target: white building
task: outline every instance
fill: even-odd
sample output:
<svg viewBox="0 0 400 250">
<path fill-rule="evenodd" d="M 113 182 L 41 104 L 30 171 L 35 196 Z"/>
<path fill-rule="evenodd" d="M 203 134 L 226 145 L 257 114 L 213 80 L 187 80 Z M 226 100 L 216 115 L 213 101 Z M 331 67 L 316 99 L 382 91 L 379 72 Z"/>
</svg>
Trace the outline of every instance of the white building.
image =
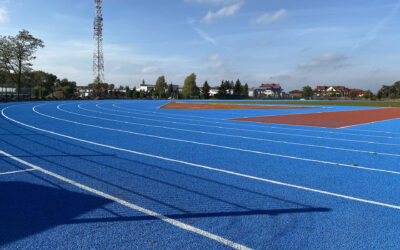
<svg viewBox="0 0 400 250">
<path fill-rule="evenodd" d="M 209 94 L 210 96 L 214 96 L 218 94 L 218 88 L 214 87 L 210 88 Z"/>
<path fill-rule="evenodd" d="M 155 85 L 148 85 L 144 83 L 142 83 L 141 85 L 140 83 L 139 91 L 149 92 L 154 89 L 155 89 Z"/>
</svg>

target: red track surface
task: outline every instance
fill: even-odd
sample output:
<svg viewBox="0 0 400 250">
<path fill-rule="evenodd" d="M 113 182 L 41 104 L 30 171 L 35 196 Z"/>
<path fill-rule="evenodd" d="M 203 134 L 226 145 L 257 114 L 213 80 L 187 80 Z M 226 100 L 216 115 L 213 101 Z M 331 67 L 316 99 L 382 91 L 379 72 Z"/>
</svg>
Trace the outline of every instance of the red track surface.
<svg viewBox="0 0 400 250">
<path fill-rule="evenodd" d="M 351 111 L 346 111 L 328 112 L 304 114 L 284 115 L 271 116 L 255 117 L 239 118 L 229 119 L 232 120 L 254 122 L 278 124 L 296 125 L 331 128 L 338 128 L 357 125 L 374 122 L 393 119 L 400 118 L 400 108 L 384 108 L 380 109 L 359 110 Z"/>
<path fill-rule="evenodd" d="M 284 106 L 262 105 L 253 105 L 231 104 L 219 104 L 197 103 L 187 103 L 171 102 L 159 108 L 164 109 L 316 109 L 316 107 L 309 107 L 289 106 Z"/>
</svg>

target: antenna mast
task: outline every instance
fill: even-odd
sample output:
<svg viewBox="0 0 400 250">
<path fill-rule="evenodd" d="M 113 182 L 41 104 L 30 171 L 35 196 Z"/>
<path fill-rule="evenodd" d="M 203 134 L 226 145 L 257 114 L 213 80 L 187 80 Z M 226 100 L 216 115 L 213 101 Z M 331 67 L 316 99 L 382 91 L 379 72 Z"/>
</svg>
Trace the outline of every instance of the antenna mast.
<svg viewBox="0 0 400 250">
<path fill-rule="evenodd" d="M 103 44 L 103 27 L 102 4 L 102 0 L 95 0 L 95 7 L 94 30 L 94 36 L 95 48 L 93 58 L 93 73 L 96 77 L 94 82 L 98 84 L 103 82 L 104 78 L 104 67 Z"/>
</svg>

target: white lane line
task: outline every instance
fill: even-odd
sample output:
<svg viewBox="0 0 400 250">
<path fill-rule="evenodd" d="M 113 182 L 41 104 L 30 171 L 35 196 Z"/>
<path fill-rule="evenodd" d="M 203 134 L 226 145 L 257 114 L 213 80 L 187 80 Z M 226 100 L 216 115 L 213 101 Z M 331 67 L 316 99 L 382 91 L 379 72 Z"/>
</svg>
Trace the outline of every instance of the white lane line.
<svg viewBox="0 0 400 250">
<path fill-rule="evenodd" d="M 249 140 L 263 141 L 275 143 L 293 145 L 311 147 L 322 148 L 332 150 L 336 150 L 354 152 L 371 154 L 376 155 L 383 155 L 387 156 L 400 157 L 400 154 L 383 153 L 374 151 L 370 151 L 353 149 L 342 148 L 325 146 L 310 144 L 297 143 L 293 142 L 260 138 L 251 137 L 226 134 L 208 132 L 196 130 L 183 129 L 165 126 L 153 125 L 140 123 L 123 121 L 119 120 L 105 118 L 94 116 L 86 115 L 74 112 L 69 111 L 60 107 L 68 104 L 62 104 L 57 106 L 57 109 L 63 112 L 79 116 L 108 121 L 126 124 L 136 125 L 141 126 L 158 128 L 172 130 L 183 131 L 192 133 L 196 133 L 212 135 L 219 136 L 237 138 Z"/>
<path fill-rule="evenodd" d="M 400 118 L 394 118 L 390 119 L 382 120 L 371 122 L 360 124 L 345 126 L 338 128 L 339 129 L 351 128 L 352 127 L 364 125 L 372 124 L 380 122 L 389 121 L 395 120 L 399 120 Z"/>
<path fill-rule="evenodd" d="M 27 169 L 23 170 L 19 170 L 15 171 L 4 172 L 0 173 L 0 175 L 7 175 L 12 174 L 25 172 L 37 170 L 35 169 Z"/>
<path fill-rule="evenodd" d="M 157 114 L 159 116 L 166 116 L 166 118 L 173 118 L 169 115 L 175 116 L 179 116 L 192 117 L 201 118 L 202 120 L 187 119 L 181 118 L 175 118 L 178 119 L 184 120 L 197 121 L 215 123 L 229 125 L 235 125 L 248 126 L 262 128 L 269 128 L 285 130 L 302 131 L 315 133 L 336 134 L 346 135 L 359 136 L 363 136 L 380 138 L 395 139 L 400 139 L 399 137 L 384 136 L 374 135 L 363 134 L 345 133 L 341 132 L 329 131 L 332 129 L 322 130 L 316 130 L 304 129 L 284 127 L 279 127 L 268 125 L 263 125 L 249 124 L 243 125 L 239 123 L 237 124 L 222 122 L 227 120 L 212 118 L 208 118 L 199 116 L 181 115 L 170 113 L 166 114 L 161 112 L 156 112 L 133 109 L 125 109 L 114 104 L 112 106 L 119 109 L 130 110 L 130 111 L 135 110 L 137 113 L 112 109 L 108 109 L 110 111 L 138 114 L 137 112 L 141 112 Z M 98 104 L 95 106 L 102 109 L 107 109 L 103 107 Z M 150 116 L 154 117 L 154 115 L 141 114 L 141 115 Z M 204 121 L 204 119 L 210 120 L 210 119 L 218 121 Z M 312 114 L 321 113 L 327 113 L 325 112 L 315 112 Z M 267 116 L 265 115 L 261 115 L 260 117 Z M 275 115 L 267 115 L 270 116 L 277 116 Z M 291 113 L 286 115 L 292 115 Z M 250 117 L 256 117 L 255 115 Z M 245 117 L 239 117 L 242 118 L 247 118 Z M 365 125 L 363 124 L 357 124 L 360 125 Z M 336 110 L 332 112 L 337 112 Z M 303 113 L 305 114 L 309 114 L 309 113 Z M 304 114 L 302 113 L 298 113 L 299 114 Z"/>
<path fill-rule="evenodd" d="M 380 133 L 393 134 L 400 135 L 400 133 L 396 132 L 385 131 L 379 130 L 373 130 L 361 129 L 345 128 L 342 130 L 359 131 L 372 132 L 376 133 Z"/>
<path fill-rule="evenodd" d="M 360 166 L 334 162 L 325 161 L 291 156 L 279 154 L 264 152 L 246 149 L 232 147 L 200 142 L 166 137 L 153 135 L 124 130 L 117 129 L 106 127 L 89 124 L 74 121 L 60 118 L 44 114 L 36 110 L 37 106 L 47 105 L 42 103 L 41 105 L 37 105 L 32 108 L 33 111 L 38 114 L 49 118 L 79 125 L 117 132 L 130 134 L 158 139 L 172 141 L 187 143 L 205 146 L 225 149 L 230 150 L 257 154 L 290 159 L 303 161 L 320 163 L 329 165 L 346 167 L 351 168 L 360 169 L 369 171 L 373 171 L 386 173 L 400 175 L 400 172 L 389 170 L 378 169 Z"/>
<path fill-rule="evenodd" d="M 115 116 L 131 118 L 139 119 L 144 120 L 158 121 L 163 122 L 177 124 L 181 124 L 195 126 L 208 127 L 228 130 L 245 131 L 250 132 L 254 132 L 267 134 L 280 135 L 299 137 L 310 138 L 320 139 L 327 140 L 332 140 L 349 142 L 353 142 L 371 144 L 383 145 L 392 146 L 400 146 L 400 144 L 379 142 L 359 140 L 350 139 L 334 138 L 330 137 L 314 136 L 298 134 L 294 134 L 268 131 L 258 130 L 249 129 L 235 128 L 223 126 L 203 125 L 183 122 L 169 121 L 154 119 L 145 118 L 134 116 L 121 115 L 117 114 L 106 113 L 102 112 L 103 114 L 107 114 Z M 91 110 L 81 108 L 79 104 L 78 106 L 79 108 L 85 110 L 92 112 L 100 112 Z M 100 109 L 114 111 L 116 110 L 101 108 L 103 107 L 97 107 Z M 128 112 L 131 113 L 133 112 Z"/>
<path fill-rule="evenodd" d="M 224 238 L 195 227 L 185 224 L 179 221 L 175 220 L 153 211 L 139 206 L 116 197 L 82 184 L 47 170 L 18 158 L 0 150 L 0 154 L 8 157 L 20 163 L 30 167 L 35 170 L 36 170 L 53 177 L 75 186 L 79 188 L 102 197 L 106 199 L 111 200 L 132 209 L 156 218 L 172 225 L 191 232 L 195 233 L 213 240 L 231 247 L 237 249 L 251 249 L 243 245 L 236 243 Z"/>
<path fill-rule="evenodd" d="M 103 144 L 74 137 L 43 129 L 30 125 L 21 122 L 7 116 L 4 111 L 9 108 L 16 105 L 12 105 L 2 109 L 1 112 L 2 116 L 9 120 L 13 122 L 29 128 L 55 135 L 69 139 L 89 144 L 107 148 L 120 151 L 134 154 L 152 158 L 158 159 L 190 166 L 209 170 L 246 178 L 260 181 L 273 184 L 284 186 L 307 191 L 313 192 L 336 197 L 347 199 L 364 203 L 376 205 L 400 210 L 400 206 L 391 204 L 374 201 L 340 194 L 335 193 L 317 189 L 310 188 L 298 185 L 291 184 L 282 182 L 259 177 L 239 173 L 231 171 L 198 164 L 155 155 L 145 153 Z"/>
</svg>

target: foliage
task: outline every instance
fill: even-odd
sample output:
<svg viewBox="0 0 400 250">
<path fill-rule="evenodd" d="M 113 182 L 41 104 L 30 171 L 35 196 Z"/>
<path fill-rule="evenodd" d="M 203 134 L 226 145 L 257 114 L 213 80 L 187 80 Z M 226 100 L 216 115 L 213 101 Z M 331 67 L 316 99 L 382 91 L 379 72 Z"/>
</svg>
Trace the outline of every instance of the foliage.
<svg viewBox="0 0 400 250">
<path fill-rule="evenodd" d="M 167 90 L 167 94 L 166 94 L 168 98 L 173 97 L 173 93 L 174 91 L 172 83 L 171 82 L 168 86 Z"/>
<path fill-rule="evenodd" d="M 368 90 L 366 92 L 365 90 L 364 97 L 366 99 L 370 99 L 374 98 L 374 96 L 372 92 L 373 91 Z"/>
<path fill-rule="evenodd" d="M 43 48 L 44 46 L 43 41 L 39 39 L 34 37 L 26 30 L 21 30 L 17 36 L 0 36 L 0 69 L 4 70 L 10 74 L 12 81 L 16 84 L 18 93 L 19 95 L 21 92 L 21 85 L 23 81 L 24 74 L 30 72 L 32 64 L 31 61 L 37 57 L 33 56 L 39 47 Z"/>
<path fill-rule="evenodd" d="M 242 90 L 242 96 L 247 97 L 249 96 L 249 90 L 247 82 L 243 87 Z"/>
<path fill-rule="evenodd" d="M 240 90 L 242 90 L 242 86 L 240 81 L 238 78 L 233 88 L 233 94 L 236 96 L 240 96 L 242 91 Z"/>
<path fill-rule="evenodd" d="M 207 81 L 205 81 L 201 89 L 201 94 L 204 99 L 208 99 L 210 95 L 210 91 L 211 87 L 209 85 Z"/>
<path fill-rule="evenodd" d="M 58 81 L 56 85 L 57 85 L 56 90 L 56 91 L 60 91 L 63 93 L 64 97 L 65 98 L 69 98 L 73 96 L 73 95 L 76 91 L 76 82 L 72 81 L 70 81 L 66 78 L 65 78 L 60 81 Z"/>
<path fill-rule="evenodd" d="M 353 90 L 349 92 L 349 97 L 352 99 L 358 98 L 356 97 L 360 94 L 356 91 L 353 91 Z"/>
<path fill-rule="evenodd" d="M 304 86 L 302 89 L 302 96 L 307 99 L 311 99 L 313 96 L 313 90 L 310 86 L 306 85 L 308 86 Z"/>
<path fill-rule="evenodd" d="M 192 98 L 198 98 L 199 94 L 199 89 L 196 84 L 196 75 L 193 73 L 186 77 L 182 90 L 182 93 L 184 97 L 189 99 Z"/>
<path fill-rule="evenodd" d="M 157 80 L 155 86 L 155 93 L 159 98 L 165 97 L 165 92 L 167 88 L 167 84 L 164 76 L 160 76 Z"/>
</svg>

